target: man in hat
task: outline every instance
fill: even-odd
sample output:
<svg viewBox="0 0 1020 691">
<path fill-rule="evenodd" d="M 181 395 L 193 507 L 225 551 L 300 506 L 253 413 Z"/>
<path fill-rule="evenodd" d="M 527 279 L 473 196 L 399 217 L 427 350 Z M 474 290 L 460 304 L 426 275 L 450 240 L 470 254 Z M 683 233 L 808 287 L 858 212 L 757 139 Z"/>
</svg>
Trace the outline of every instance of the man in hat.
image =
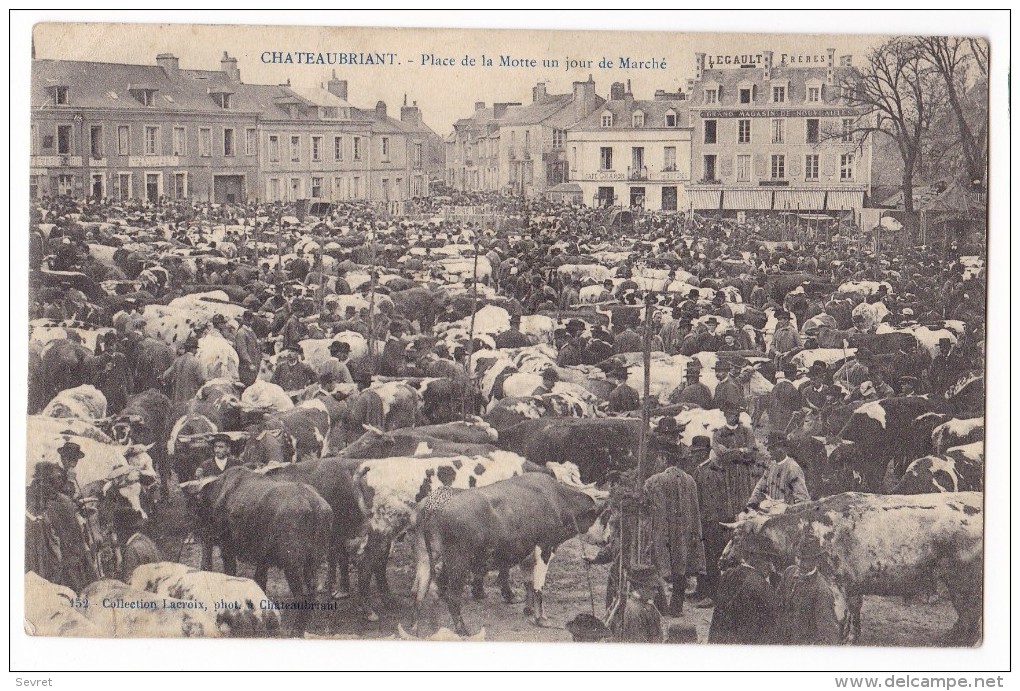
<svg viewBox="0 0 1020 691">
<path fill-rule="evenodd" d="M 253 384 L 258 375 L 262 359 L 262 348 L 258 338 L 252 327 L 254 316 L 251 311 L 245 311 L 242 317 L 242 322 L 235 335 L 233 344 L 239 359 L 239 378 L 247 386 Z"/>
<path fill-rule="evenodd" d="M 706 572 L 706 560 L 701 530 L 701 519 L 696 482 L 680 467 L 681 455 L 666 458 L 669 465 L 664 470 L 649 477 L 644 484 L 644 492 L 650 503 L 652 554 L 652 561 L 660 577 L 672 586 L 668 612 L 670 616 L 678 617 L 682 614 L 687 578 Z M 676 427 L 676 420 L 667 417 L 672 423 Z"/>
<path fill-rule="evenodd" d="M 542 384 L 537 387 L 532 393 L 533 396 L 538 396 L 550 393 L 552 393 L 553 388 L 559 379 L 558 375 L 554 368 L 550 366 L 545 369 L 542 373 Z"/>
<path fill-rule="evenodd" d="M 205 382 L 202 367 L 197 357 L 198 339 L 192 334 L 184 342 L 180 353 L 171 366 L 159 376 L 160 381 L 165 382 L 171 380 L 173 393 L 172 400 L 174 404 L 183 404 L 192 399 Z"/>
<path fill-rule="evenodd" d="M 619 354 L 633 352 L 641 352 L 643 349 L 641 336 L 629 325 L 624 328 L 620 329 L 616 335 L 614 341 L 614 354 Z"/>
<path fill-rule="evenodd" d="M 792 363 L 787 363 L 776 375 L 777 380 L 775 385 L 768 395 L 766 401 L 765 410 L 769 420 L 769 430 L 775 432 L 785 432 L 794 413 L 801 410 L 804 406 L 804 398 L 801 393 L 793 383 L 797 376 L 797 367 Z"/>
<path fill-rule="evenodd" d="M 716 375 L 719 380 L 713 399 L 713 407 L 723 410 L 727 407 L 746 408 L 743 384 L 733 376 L 733 367 L 728 361 L 719 358 L 715 366 Z"/>
<path fill-rule="evenodd" d="M 959 376 L 960 371 L 952 356 L 952 342 L 947 336 L 939 339 L 937 347 L 937 352 L 926 372 L 929 392 L 938 397 L 942 397 Z"/>
<path fill-rule="evenodd" d="M 802 467 L 793 456 L 794 451 L 785 434 L 779 433 L 769 433 L 768 446 L 772 461 L 750 495 L 747 504 L 749 508 L 755 509 L 766 499 L 783 502 L 790 505 L 811 500 Z"/>
<path fill-rule="evenodd" d="M 240 459 L 233 455 L 231 448 L 231 441 L 229 436 L 225 434 L 217 434 L 212 436 L 213 450 L 213 455 L 198 467 L 195 474 L 195 479 L 218 476 L 229 468 L 243 465 Z"/>
<path fill-rule="evenodd" d="M 776 643 L 787 645 L 839 645 L 845 641 L 844 628 L 847 623 L 846 602 L 837 602 L 832 584 L 823 573 L 828 567 L 825 550 L 813 534 L 806 533 L 797 547 L 796 562 L 784 571 L 777 589 L 779 597 L 779 613 L 776 632 Z"/>
<path fill-rule="evenodd" d="M 496 335 L 494 341 L 497 349 L 512 348 L 522 348 L 530 345 L 528 338 L 520 330 L 521 320 L 521 316 L 517 314 L 510 315 L 509 329 Z"/>
<path fill-rule="evenodd" d="M 296 300 L 293 306 L 293 311 L 286 320 L 281 331 L 283 349 L 298 348 L 301 340 L 305 339 L 307 335 L 305 326 L 301 320 L 303 313 L 303 304 Z"/>
<path fill-rule="evenodd" d="M 905 376 L 900 378 L 898 382 L 899 388 L 899 396 L 911 396 L 916 394 L 918 385 L 918 381 L 916 377 L 909 376 Z"/>
<path fill-rule="evenodd" d="M 556 363 L 558 367 L 566 367 L 580 365 L 582 356 L 578 337 L 572 334 L 568 328 L 563 339 L 563 344 L 558 353 Z"/>
<path fill-rule="evenodd" d="M 295 346 L 284 350 L 272 376 L 271 383 L 278 385 L 288 393 L 302 390 L 318 379 L 315 371 L 306 363 L 300 360 L 300 352 Z"/>
<path fill-rule="evenodd" d="M 592 338 L 585 344 L 582 355 L 583 364 L 596 365 L 613 356 L 613 338 L 609 331 L 600 325 L 596 325 L 592 327 Z"/>
<path fill-rule="evenodd" d="M 627 384 L 628 372 L 624 366 L 612 370 L 609 374 L 609 378 L 616 386 L 610 393 L 608 399 L 610 413 L 623 413 L 639 409 L 641 405 L 640 396 L 637 390 Z"/>
<path fill-rule="evenodd" d="M 329 374 L 332 380 L 337 383 L 350 384 L 354 382 L 346 362 L 350 359 L 351 347 L 349 343 L 342 341 L 334 341 L 330 343 L 329 350 L 330 356 L 320 368 L 320 375 L 325 374 Z"/>
<path fill-rule="evenodd" d="M 701 375 L 701 367 L 699 361 L 693 358 L 687 362 L 685 373 L 686 383 L 675 388 L 668 397 L 668 401 L 671 405 L 684 404 L 705 409 L 712 409 L 712 394 L 706 385 L 700 381 Z"/>
<path fill-rule="evenodd" d="M 380 368 L 381 376 L 395 377 L 400 375 L 406 363 L 406 344 L 403 339 L 404 327 L 403 323 L 398 320 L 392 320 L 389 325 L 389 334 L 383 347 Z"/>
<path fill-rule="evenodd" d="M 722 408 L 725 419 L 725 424 L 713 433 L 712 444 L 714 451 L 718 456 L 728 459 L 745 459 L 755 456 L 757 452 L 757 447 L 750 427 L 743 425 L 740 419 L 744 407 L 727 401 Z"/>
<path fill-rule="evenodd" d="M 659 333 L 665 352 L 670 355 L 674 355 L 679 353 L 684 338 L 690 331 L 690 323 L 689 319 L 682 318 L 682 314 L 679 307 L 674 307 L 672 311 L 672 319 L 662 327 Z"/>
<path fill-rule="evenodd" d="M 824 410 L 836 397 L 836 392 L 829 383 L 828 368 L 822 360 L 816 360 L 811 365 L 808 371 L 808 381 L 802 384 L 799 390 L 805 406 L 809 409 L 815 411 Z"/>
<path fill-rule="evenodd" d="M 792 326 L 790 313 L 784 310 L 777 310 L 775 314 L 777 324 L 767 352 L 778 364 L 787 354 L 803 346 L 801 338 L 796 329 Z"/>
</svg>

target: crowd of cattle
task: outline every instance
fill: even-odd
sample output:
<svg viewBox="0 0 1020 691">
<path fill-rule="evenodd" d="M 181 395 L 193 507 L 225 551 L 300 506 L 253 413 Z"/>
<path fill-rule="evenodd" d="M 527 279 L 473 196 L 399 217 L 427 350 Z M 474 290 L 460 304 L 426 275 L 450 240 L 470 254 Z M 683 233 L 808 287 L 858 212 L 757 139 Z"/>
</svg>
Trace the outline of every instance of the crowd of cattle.
<svg viewBox="0 0 1020 691">
<path fill-rule="evenodd" d="M 395 540 L 410 531 L 415 550 L 415 600 L 421 606 L 434 579 L 461 634 L 460 596 L 468 581 L 477 596 L 485 573 L 499 570 L 502 595 L 511 600 L 510 568 L 525 567 L 529 613 L 543 619 L 542 591 L 552 554 L 568 538 L 603 540 L 608 490 L 637 465 L 643 421 L 639 406 L 619 407 L 619 385 L 645 390 L 644 341 L 650 350 L 648 415 L 653 429 L 677 429 L 673 438 L 650 434 L 652 456 L 666 444 L 681 454 L 727 424 L 721 407 L 676 400 L 692 370 L 713 397 L 721 379 L 732 376 L 746 405 L 738 423 L 758 433 L 782 431 L 802 462 L 813 501 L 735 522 L 721 564 L 740 569 L 745 554 L 768 552 L 780 571 L 796 561 L 802 534 L 815 534 L 835 566 L 826 573 L 857 632 L 863 595 L 912 594 L 942 578 L 958 615 L 954 640 L 973 644 L 980 635 L 982 554 L 984 245 L 909 250 L 904 256 L 854 256 L 820 240 L 808 246 L 762 242 L 751 225 L 669 216 L 645 218 L 633 231 L 604 227 L 598 211 L 503 199 L 520 230 L 500 233 L 444 220 L 385 220 L 364 204 L 341 205 L 329 219 L 297 219 L 283 206 L 220 207 L 92 205 L 54 198 L 34 209 L 32 232 L 27 499 L 27 619 L 35 634 L 92 636 L 277 635 L 280 608 L 266 606 L 269 568 L 282 569 L 294 602 L 316 601 L 322 560 L 327 561 L 326 592 L 337 598 L 350 591 L 349 555 L 357 575 L 356 599 L 364 617 L 377 619 L 370 583 L 387 594 L 387 563 Z M 167 560 L 129 565 L 125 554 L 136 535 L 154 533 L 160 514 L 185 499 L 193 520 L 188 529 L 203 546 L 202 570 Z M 207 473 L 214 443 L 226 441 L 232 468 Z M 802 395 L 794 405 L 773 395 L 784 375 Z M 797 335 L 793 348 L 778 344 L 787 317 Z M 256 362 L 237 335 L 247 329 L 257 340 Z M 254 581 L 235 576 L 237 560 L 255 566 Z M 151 602 L 161 606 L 102 607 L 98 602 Z M 824 385 L 827 399 L 819 404 L 807 389 Z M 225 574 L 213 572 L 218 547 Z"/>
</svg>

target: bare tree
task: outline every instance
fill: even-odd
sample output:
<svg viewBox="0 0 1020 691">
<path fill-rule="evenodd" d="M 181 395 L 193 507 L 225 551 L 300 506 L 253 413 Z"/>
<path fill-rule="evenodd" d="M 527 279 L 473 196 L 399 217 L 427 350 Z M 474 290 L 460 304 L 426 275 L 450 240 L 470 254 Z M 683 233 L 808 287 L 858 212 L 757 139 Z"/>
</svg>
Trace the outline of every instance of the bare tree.
<svg viewBox="0 0 1020 691">
<path fill-rule="evenodd" d="M 945 94 L 959 132 L 959 143 L 968 182 L 983 180 L 987 157 L 987 75 L 988 43 L 980 39 L 968 39 L 957 37 L 933 36 L 919 38 L 918 43 L 923 53 L 924 60 L 931 64 L 944 81 Z M 971 72 L 972 67 L 977 74 Z"/>
<path fill-rule="evenodd" d="M 905 210 L 913 211 L 913 182 L 920 165 L 930 127 L 944 100 L 944 86 L 938 72 L 925 58 L 924 52 L 914 38 L 893 38 L 875 49 L 869 54 L 863 67 L 843 73 L 838 82 L 843 103 L 859 112 L 850 130 L 827 135 L 827 138 L 851 138 L 862 145 L 867 138 L 881 132 L 892 138 L 903 161 L 901 185 Z"/>
</svg>

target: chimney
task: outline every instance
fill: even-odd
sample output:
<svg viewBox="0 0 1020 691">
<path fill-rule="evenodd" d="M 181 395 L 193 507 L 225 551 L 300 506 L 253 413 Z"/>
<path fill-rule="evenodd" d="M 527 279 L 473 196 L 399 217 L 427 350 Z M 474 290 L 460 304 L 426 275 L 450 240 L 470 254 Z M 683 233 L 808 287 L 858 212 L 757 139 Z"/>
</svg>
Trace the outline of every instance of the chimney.
<svg viewBox="0 0 1020 691">
<path fill-rule="evenodd" d="M 834 62 L 835 48 L 827 48 L 827 75 L 826 80 L 828 84 L 833 84 L 835 80 L 835 67 Z"/>
<path fill-rule="evenodd" d="M 385 101 L 379 100 L 375 107 L 375 116 L 377 120 L 383 120 L 387 118 L 387 107 Z"/>
<path fill-rule="evenodd" d="M 533 96 L 533 102 L 537 103 L 545 98 L 547 94 L 546 84 L 544 82 L 540 82 L 535 85 L 532 90 Z"/>
<path fill-rule="evenodd" d="M 595 110 L 597 97 L 595 93 L 595 84 L 591 74 L 586 82 L 573 82 L 573 97 L 574 117 L 575 121 L 579 121 L 589 115 Z"/>
<path fill-rule="evenodd" d="M 156 56 L 156 64 L 161 67 L 166 75 L 169 76 L 175 75 L 179 70 L 179 59 L 171 53 L 161 53 Z"/>
<path fill-rule="evenodd" d="M 400 120 L 414 125 L 419 125 L 421 122 L 421 114 L 416 101 L 410 106 L 407 105 L 407 100 L 405 94 L 404 104 L 401 108 L 400 115 Z"/>
<path fill-rule="evenodd" d="M 706 53 L 696 53 L 696 72 L 695 81 L 702 81 L 704 74 Z"/>
<path fill-rule="evenodd" d="M 771 79 L 771 73 L 773 65 L 773 51 L 763 51 L 763 77 L 766 81 Z"/>
<path fill-rule="evenodd" d="M 226 51 L 224 51 L 221 61 L 221 69 L 230 81 L 239 83 L 241 81 L 240 74 L 237 64 L 237 59 L 230 57 Z"/>
<path fill-rule="evenodd" d="M 624 84 L 620 82 L 615 82 L 611 84 L 610 96 L 610 100 L 623 100 L 624 96 Z"/>
<path fill-rule="evenodd" d="M 474 107 L 475 111 L 483 110 L 486 106 L 484 101 L 478 101 L 480 102 L 475 102 Z"/>
<path fill-rule="evenodd" d="M 335 69 L 332 73 L 331 78 L 327 84 L 327 88 L 330 93 L 345 101 L 347 100 L 348 88 L 348 82 L 345 80 L 338 80 Z"/>
</svg>

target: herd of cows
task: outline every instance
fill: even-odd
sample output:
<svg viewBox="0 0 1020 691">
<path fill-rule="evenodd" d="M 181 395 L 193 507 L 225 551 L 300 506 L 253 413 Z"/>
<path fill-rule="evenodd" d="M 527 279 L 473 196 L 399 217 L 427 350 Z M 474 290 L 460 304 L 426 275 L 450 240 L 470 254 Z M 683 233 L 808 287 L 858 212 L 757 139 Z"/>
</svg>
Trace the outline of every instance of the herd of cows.
<svg viewBox="0 0 1020 691">
<path fill-rule="evenodd" d="M 511 568 L 524 569 L 528 614 L 543 623 L 545 579 L 557 547 L 574 537 L 605 545 L 612 488 L 637 467 L 644 436 L 652 465 L 664 445 L 681 455 L 728 424 L 721 407 L 676 400 L 692 370 L 712 397 L 732 370 L 744 404 L 738 420 L 760 442 L 766 431 L 782 433 L 797 451 L 813 501 L 734 518 L 720 564 L 724 570 L 747 567 L 751 555 L 769 554 L 777 573 L 800 560 L 804 535 L 814 535 L 827 556 L 824 572 L 843 643 L 859 636 L 863 596 L 929 593 L 941 582 L 958 617 L 946 641 L 970 646 L 981 639 L 984 452 L 983 247 L 910 250 L 907 258 L 851 256 L 851 249 L 764 242 L 750 226 L 700 219 L 651 218 L 632 231 L 603 227 L 596 211 L 519 201 L 515 229 L 496 232 L 444 219 L 388 220 L 363 204 L 341 205 L 329 219 L 297 219 L 287 207 L 148 207 L 52 199 L 34 209 L 32 232 L 26 538 L 26 619 L 30 633 L 67 636 L 265 636 L 301 634 L 283 630 L 280 610 L 352 597 L 365 620 L 378 620 L 376 593 L 388 594 L 387 566 L 396 541 L 406 537 L 414 552 L 414 621 L 435 584 L 459 635 L 469 635 L 461 610 L 464 586 L 481 597 L 485 574 L 498 571 L 501 594 L 512 602 Z M 643 430 L 640 406 L 619 407 L 621 385 L 643 394 L 647 378 L 650 428 Z M 783 373 L 801 395 L 778 422 L 776 396 Z M 189 521 L 175 536 L 162 534 L 165 516 L 184 513 Z M 202 544 L 201 564 L 177 564 L 190 541 Z M 269 592 L 269 569 L 281 569 L 290 593 Z M 779 346 L 785 313 L 797 335 L 794 347 Z M 240 338 L 242 331 L 257 339 L 256 362 Z M 865 367 L 866 382 L 832 377 Z M 828 372 L 821 405 L 809 392 Z M 674 438 L 651 433 L 671 417 Z M 236 576 L 239 561 L 254 567 L 253 580 Z M 650 343 L 647 374 L 642 339 Z"/>
</svg>

